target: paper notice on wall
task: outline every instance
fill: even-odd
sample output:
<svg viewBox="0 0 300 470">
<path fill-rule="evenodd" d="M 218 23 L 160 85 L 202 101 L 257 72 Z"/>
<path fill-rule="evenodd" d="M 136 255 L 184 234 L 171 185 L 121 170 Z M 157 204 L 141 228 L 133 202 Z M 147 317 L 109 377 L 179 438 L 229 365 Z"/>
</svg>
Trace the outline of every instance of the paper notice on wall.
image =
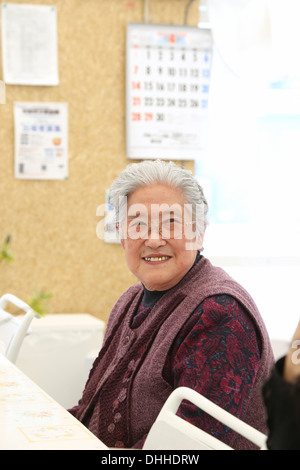
<svg viewBox="0 0 300 470">
<path fill-rule="evenodd" d="M 15 177 L 21 179 L 61 180 L 68 178 L 68 107 L 67 103 L 27 103 L 15 102 L 14 107 L 15 141 Z"/>
<path fill-rule="evenodd" d="M 107 190 L 105 194 L 105 210 L 104 233 L 104 241 L 107 243 L 120 243 L 120 240 L 119 233 L 116 227 L 115 210 L 111 202 L 110 196 L 109 195 L 109 191 Z"/>
<path fill-rule="evenodd" d="M 4 3 L 2 6 L 2 52 L 3 76 L 5 84 L 36 85 L 55 85 L 59 84 L 58 71 L 57 36 L 57 16 L 56 7 L 43 5 L 27 5 Z"/>
</svg>

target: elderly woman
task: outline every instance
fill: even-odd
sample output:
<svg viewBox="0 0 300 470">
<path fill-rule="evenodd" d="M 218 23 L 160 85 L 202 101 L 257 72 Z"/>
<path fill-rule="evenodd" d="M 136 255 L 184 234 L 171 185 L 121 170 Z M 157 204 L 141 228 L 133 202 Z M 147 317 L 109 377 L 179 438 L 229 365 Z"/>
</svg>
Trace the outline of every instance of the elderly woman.
<svg viewBox="0 0 300 470">
<path fill-rule="evenodd" d="M 110 315 L 102 349 L 94 363 L 81 400 L 71 412 L 109 447 L 131 447 L 142 448 L 145 438 L 167 398 L 176 387 L 185 386 L 196 390 L 234 415 L 262 431 L 266 430 L 261 388 L 271 369 L 273 357 L 269 340 L 262 318 L 249 294 L 220 268 L 214 267 L 201 253 L 207 219 L 207 204 L 202 189 L 192 174 L 174 164 L 160 161 L 145 161 L 128 165 L 110 187 L 110 197 L 116 209 L 118 226 L 128 268 L 141 281 L 128 289 L 115 304 Z M 188 402 L 183 402 L 177 412 L 181 417 L 237 449 L 251 448 L 245 440 Z"/>
</svg>

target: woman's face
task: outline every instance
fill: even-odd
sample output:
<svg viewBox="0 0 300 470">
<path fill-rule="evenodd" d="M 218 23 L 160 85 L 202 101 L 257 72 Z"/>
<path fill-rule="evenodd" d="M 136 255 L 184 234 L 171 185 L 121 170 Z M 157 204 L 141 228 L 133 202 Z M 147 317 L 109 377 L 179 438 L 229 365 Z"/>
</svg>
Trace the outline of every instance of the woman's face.
<svg viewBox="0 0 300 470">
<path fill-rule="evenodd" d="M 193 234 L 193 228 L 192 219 L 185 207 L 184 194 L 179 190 L 171 186 L 159 184 L 141 187 L 130 194 L 127 201 L 127 219 L 124 224 L 121 242 L 125 252 L 126 261 L 129 269 L 145 286 L 149 290 L 165 290 L 174 286 L 180 281 L 193 265 L 198 250 L 202 248 L 203 238 L 196 238 Z"/>
</svg>

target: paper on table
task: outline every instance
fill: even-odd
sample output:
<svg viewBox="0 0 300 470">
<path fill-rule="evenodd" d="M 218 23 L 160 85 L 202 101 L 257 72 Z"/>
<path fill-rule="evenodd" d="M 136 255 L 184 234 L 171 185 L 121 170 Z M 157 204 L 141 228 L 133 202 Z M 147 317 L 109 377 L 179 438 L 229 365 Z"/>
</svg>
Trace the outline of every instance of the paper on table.
<svg viewBox="0 0 300 470">
<path fill-rule="evenodd" d="M 0 354 L 0 450 L 8 450 L 63 449 L 67 450 L 84 449 L 102 450 L 107 448 L 104 444 L 60 405 L 56 402 L 33 382 L 5 357 Z"/>
</svg>

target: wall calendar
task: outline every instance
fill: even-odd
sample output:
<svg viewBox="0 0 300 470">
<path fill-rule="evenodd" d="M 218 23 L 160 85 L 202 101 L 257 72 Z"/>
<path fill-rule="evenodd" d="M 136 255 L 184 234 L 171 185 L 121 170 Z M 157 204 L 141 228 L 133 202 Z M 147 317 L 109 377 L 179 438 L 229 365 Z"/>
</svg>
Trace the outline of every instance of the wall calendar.
<svg viewBox="0 0 300 470">
<path fill-rule="evenodd" d="M 126 88 L 126 144 L 127 158 L 140 159 L 156 158 L 172 160 L 193 160 L 198 158 L 205 147 L 205 141 L 207 136 L 208 104 L 211 71 L 212 45 L 211 31 L 194 27 L 166 25 L 142 24 L 131 24 L 127 25 Z"/>
</svg>

